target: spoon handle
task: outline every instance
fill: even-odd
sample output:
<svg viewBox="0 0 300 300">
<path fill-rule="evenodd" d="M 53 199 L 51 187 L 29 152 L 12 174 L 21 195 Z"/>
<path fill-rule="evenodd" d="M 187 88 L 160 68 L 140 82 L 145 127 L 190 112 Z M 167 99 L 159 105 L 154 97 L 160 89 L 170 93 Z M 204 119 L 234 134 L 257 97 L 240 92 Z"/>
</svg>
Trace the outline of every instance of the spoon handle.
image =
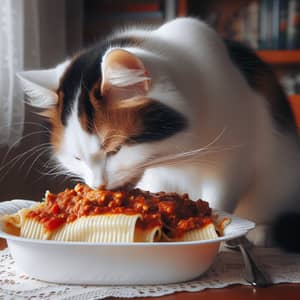
<svg viewBox="0 0 300 300">
<path fill-rule="evenodd" d="M 245 265 L 245 279 L 254 286 L 261 287 L 265 287 L 269 286 L 273 283 L 272 282 L 265 272 L 261 269 L 256 261 L 256 260 L 247 244 L 248 244 L 248 242 L 245 237 L 241 238 L 240 239 L 239 247 L 243 257 Z"/>
</svg>

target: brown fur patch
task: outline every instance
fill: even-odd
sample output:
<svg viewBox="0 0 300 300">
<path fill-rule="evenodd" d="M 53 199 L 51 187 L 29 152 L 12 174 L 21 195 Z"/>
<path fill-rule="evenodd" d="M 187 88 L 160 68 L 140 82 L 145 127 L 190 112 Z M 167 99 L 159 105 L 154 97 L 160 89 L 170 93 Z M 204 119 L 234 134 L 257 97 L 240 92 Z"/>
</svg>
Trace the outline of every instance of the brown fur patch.
<svg viewBox="0 0 300 300">
<path fill-rule="evenodd" d="M 101 80 L 99 77 L 88 93 L 86 91 L 84 96 L 80 97 L 79 102 L 79 120 L 83 129 L 89 133 L 98 134 L 104 141 L 103 149 L 108 152 L 113 151 L 126 142 L 133 136 L 140 134 L 142 130 L 142 121 L 138 111 L 148 102 L 144 99 L 133 99 L 126 101 L 111 101 L 107 98 L 103 98 L 100 91 Z M 59 89 L 56 91 L 59 99 L 57 106 L 42 112 L 43 116 L 47 117 L 51 125 L 51 142 L 55 150 L 58 150 L 61 144 L 65 124 L 65 120 L 70 110 L 70 106 L 74 104 L 67 95 L 64 95 L 62 87 L 75 83 L 76 75 L 81 74 L 80 70 L 93 59 L 97 47 L 77 53 L 72 59 L 60 80 Z M 143 39 L 136 37 L 119 36 L 121 37 L 115 37 L 109 41 L 110 46 L 117 45 L 121 47 L 124 45 L 138 45 L 142 43 Z M 89 101 L 90 107 L 93 111 L 92 117 L 87 110 L 86 101 Z M 81 106 L 83 102 L 86 106 Z M 87 53 L 90 55 L 82 56 Z M 97 51 L 97 57 L 100 54 Z M 78 61 L 82 58 L 81 62 Z"/>
<path fill-rule="evenodd" d="M 130 137 L 139 135 L 143 129 L 143 123 L 139 111 L 152 100 L 146 98 L 134 99 L 130 99 L 122 101 L 102 101 L 97 98 L 99 88 L 99 84 L 95 83 L 89 94 L 89 100 L 94 110 L 94 124 L 92 133 L 97 134 L 103 141 L 102 147 L 105 152 L 113 152 L 125 143 L 130 142 Z M 59 100 L 57 106 L 54 107 L 43 112 L 43 116 L 47 117 L 51 125 L 51 134 L 50 141 L 57 152 L 60 147 L 64 128 L 61 120 L 62 104 L 64 96 L 62 91 L 58 91 Z M 83 129 L 87 132 L 89 127 L 88 118 L 85 112 L 82 112 L 79 116 L 79 120 Z"/>
<path fill-rule="evenodd" d="M 94 111 L 93 133 L 97 134 L 103 141 L 102 147 L 105 152 L 113 152 L 125 143 L 130 142 L 130 137 L 135 136 L 141 133 L 143 129 L 142 127 L 143 123 L 139 112 L 141 108 L 148 104 L 150 100 L 144 97 L 127 99 L 128 100 L 121 100 L 107 99 L 106 97 L 99 99 L 100 91 L 100 85 L 97 81 L 93 86 L 89 93 L 89 99 L 87 100 L 81 99 L 81 101 L 90 101 Z M 84 110 L 79 117 L 80 122 L 84 130 L 89 131 L 89 120 Z"/>
<path fill-rule="evenodd" d="M 59 149 L 61 144 L 64 128 L 62 124 L 60 119 L 59 114 L 54 113 L 52 118 L 50 119 L 51 121 L 52 130 L 51 131 L 51 137 L 50 139 L 51 143 L 56 151 Z"/>
<path fill-rule="evenodd" d="M 50 124 L 51 128 L 50 141 L 54 149 L 54 150 L 58 151 L 59 147 L 60 147 L 63 133 L 64 129 L 64 127 L 61 121 L 61 117 L 62 107 L 63 96 L 64 96 L 62 91 L 58 91 L 58 103 L 55 107 L 47 109 L 40 114 L 47 118 Z"/>
<path fill-rule="evenodd" d="M 143 129 L 143 124 L 140 113 L 139 113 L 141 106 L 121 107 L 115 104 L 110 103 L 106 103 L 96 108 L 95 121 L 95 130 L 98 135 L 102 138 L 103 142 L 102 146 L 105 152 L 110 152 L 114 151 L 124 144 L 130 142 L 130 137 L 135 136 L 141 133 Z"/>
</svg>

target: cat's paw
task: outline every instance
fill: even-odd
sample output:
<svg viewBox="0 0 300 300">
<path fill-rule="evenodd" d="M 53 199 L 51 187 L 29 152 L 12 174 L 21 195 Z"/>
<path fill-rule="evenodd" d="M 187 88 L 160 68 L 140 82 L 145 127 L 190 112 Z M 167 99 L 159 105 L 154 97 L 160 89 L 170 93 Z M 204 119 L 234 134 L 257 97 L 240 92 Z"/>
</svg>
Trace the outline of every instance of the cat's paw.
<svg viewBox="0 0 300 300">
<path fill-rule="evenodd" d="M 270 230 L 270 226 L 266 225 L 257 225 L 256 227 L 247 234 L 247 239 L 256 246 L 263 247 L 270 247 L 274 246 L 272 241 L 271 239 Z"/>
</svg>

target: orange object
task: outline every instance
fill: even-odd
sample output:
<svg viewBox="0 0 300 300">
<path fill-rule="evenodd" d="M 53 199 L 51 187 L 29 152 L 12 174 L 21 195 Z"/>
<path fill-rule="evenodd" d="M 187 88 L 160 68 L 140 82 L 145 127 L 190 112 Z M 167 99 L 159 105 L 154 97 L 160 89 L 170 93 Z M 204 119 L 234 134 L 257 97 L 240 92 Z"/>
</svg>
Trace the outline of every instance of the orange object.
<svg viewBox="0 0 300 300">
<path fill-rule="evenodd" d="M 284 64 L 300 64 L 300 50 L 260 50 L 255 52 L 257 53 L 257 54 L 261 59 L 270 64 Z"/>
<path fill-rule="evenodd" d="M 147 192 L 139 189 L 114 191 L 108 190 L 103 187 L 96 190 L 91 189 L 86 185 L 79 183 L 72 189 L 68 189 L 58 194 L 47 192 L 45 197 L 45 201 L 30 211 L 26 217 L 35 219 L 38 222 L 43 224 L 45 229 L 51 232 L 54 231 L 66 223 L 72 222 L 78 218 L 85 216 L 91 216 L 107 214 L 124 214 L 128 215 L 137 214 L 141 214 L 141 218 L 137 224 L 140 228 L 147 229 L 162 225 L 168 232 L 168 236 L 172 238 L 181 236 L 186 232 L 194 229 L 201 228 L 213 222 L 212 217 L 212 211 L 207 202 L 200 199 L 196 201 L 190 200 L 187 194 L 180 195 L 176 193 L 164 193 L 166 192 L 154 193 Z"/>
<path fill-rule="evenodd" d="M 178 1 L 177 12 L 177 16 L 179 17 L 183 17 L 188 15 L 188 13 L 187 0 L 180 0 Z"/>
<path fill-rule="evenodd" d="M 289 101 L 293 111 L 295 119 L 299 134 L 300 136 L 300 94 L 296 94 L 298 95 L 293 95 L 289 96 Z"/>
</svg>

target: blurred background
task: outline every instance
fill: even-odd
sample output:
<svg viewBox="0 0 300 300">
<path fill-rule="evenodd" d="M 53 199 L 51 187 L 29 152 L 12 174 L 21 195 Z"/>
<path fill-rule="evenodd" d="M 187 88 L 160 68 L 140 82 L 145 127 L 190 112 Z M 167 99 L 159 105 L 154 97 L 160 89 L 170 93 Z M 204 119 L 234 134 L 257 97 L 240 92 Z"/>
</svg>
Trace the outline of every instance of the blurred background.
<svg viewBox="0 0 300 300">
<path fill-rule="evenodd" d="M 210 24 L 224 37 L 243 42 L 253 48 L 262 59 L 271 64 L 288 95 L 295 113 L 300 116 L 300 79 L 300 0 L 214 0 L 207 1 L 187 0 L 14 0 L 0 0 L 0 109 L 0 201 L 18 198 L 40 200 L 47 189 L 56 192 L 74 184 L 63 176 L 47 176 L 52 164 L 48 148 L 47 123 L 31 108 L 24 105 L 24 98 L 15 75 L 16 71 L 52 67 L 83 48 L 94 43 L 115 29 L 135 24 L 140 25 L 147 25 L 154 28 L 167 21 L 180 16 L 189 16 L 198 17 Z"/>
</svg>

